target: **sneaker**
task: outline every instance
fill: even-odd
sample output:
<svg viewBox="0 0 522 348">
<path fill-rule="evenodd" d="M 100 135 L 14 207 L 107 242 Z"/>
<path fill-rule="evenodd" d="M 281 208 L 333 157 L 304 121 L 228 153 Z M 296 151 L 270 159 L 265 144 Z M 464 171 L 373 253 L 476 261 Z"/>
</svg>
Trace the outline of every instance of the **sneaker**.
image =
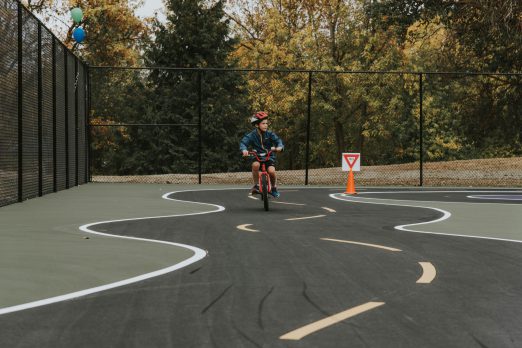
<svg viewBox="0 0 522 348">
<path fill-rule="evenodd" d="M 251 194 L 258 194 L 260 193 L 259 189 L 259 185 L 257 184 L 253 186 L 251 190 Z"/>
<path fill-rule="evenodd" d="M 273 187 L 271 191 L 271 195 L 275 198 L 279 198 L 280 197 L 280 193 L 278 191 L 276 187 Z"/>
</svg>

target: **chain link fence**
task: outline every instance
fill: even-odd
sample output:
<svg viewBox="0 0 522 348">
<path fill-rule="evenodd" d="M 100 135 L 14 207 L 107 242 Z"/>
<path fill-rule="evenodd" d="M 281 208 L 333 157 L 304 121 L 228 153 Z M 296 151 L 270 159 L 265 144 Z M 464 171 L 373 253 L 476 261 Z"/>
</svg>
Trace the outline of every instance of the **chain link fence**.
<svg viewBox="0 0 522 348">
<path fill-rule="evenodd" d="M 241 137 L 252 129 L 247 119 L 254 111 L 263 110 L 270 114 L 271 128 L 285 141 L 285 152 L 277 156 L 278 183 L 290 185 L 343 185 L 347 174 L 341 171 L 341 152 L 359 152 L 362 156 L 361 171 L 355 174 L 358 185 L 387 186 L 465 186 L 522 187 L 522 73 L 463 73 L 281 70 L 277 69 L 210 69 L 89 67 L 72 54 L 48 29 L 16 0 L 1 0 L 0 5 L 0 201 L 1 206 L 65 189 L 90 181 L 105 182 L 236 184 L 251 184 L 249 162 L 241 158 L 238 147 Z"/>
<path fill-rule="evenodd" d="M 277 159 L 278 179 L 281 184 L 342 185 L 346 180 L 346 173 L 341 171 L 341 152 L 361 152 L 363 169 L 356 176 L 357 184 L 387 186 L 522 186 L 521 105 L 522 75 L 515 74 L 319 71 L 224 69 L 123 68 L 95 67 L 90 70 L 93 93 L 91 115 L 93 181 L 114 182 L 210 183 L 245 184 L 252 182 L 248 162 L 241 159 L 237 145 L 243 134 L 252 129 L 247 120 L 255 110 L 266 110 L 270 115 L 270 127 L 285 141 L 285 150 Z"/>
<path fill-rule="evenodd" d="M 0 206 L 22 201 L 85 183 L 88 179 L 87 76 L 87 66 L 75 56 L 35 17 L 17 1 L 0 0 L 0 182 Z"/>
</svg>

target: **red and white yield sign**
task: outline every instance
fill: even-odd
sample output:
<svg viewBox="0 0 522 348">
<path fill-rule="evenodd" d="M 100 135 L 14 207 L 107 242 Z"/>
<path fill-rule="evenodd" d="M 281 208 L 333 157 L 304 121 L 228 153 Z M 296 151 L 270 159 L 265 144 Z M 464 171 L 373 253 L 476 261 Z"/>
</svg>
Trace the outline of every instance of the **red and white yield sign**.
<svg viewBox="0 0 522 348">
<path fill-rule="evenodd" d="M 348 171 L 352 168 L 352 171 L 360 171 L 360 153 L 342 153 L 342 170 L 344 171 Z"/>
</svg>

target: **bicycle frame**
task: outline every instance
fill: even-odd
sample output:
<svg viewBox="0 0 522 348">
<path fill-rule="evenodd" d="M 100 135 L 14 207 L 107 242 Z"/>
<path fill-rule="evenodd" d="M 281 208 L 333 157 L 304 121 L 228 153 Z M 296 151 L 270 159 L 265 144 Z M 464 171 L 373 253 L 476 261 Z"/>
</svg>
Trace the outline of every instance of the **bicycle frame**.
<svg viewBox="0 0 522 348">
<path fill-rule="evenodd" d="M 262 177 L 264 176 L 266 177 L 267 187 L 267 193 L 271 193 L 272 191 L 271 182 L 270 177 L 267 171 L 266 164 L 270 159 L 270 156 L 273 151 L 274 150 L 271 150 L 264 154 L 258 154 L 257 152 L 253 151 L 249 151 L 249 154 L 255 157 L 256 159 L 260 164 L 261 165 L 259 173 L 258 183 L 261 195 L 263 192 Z M 264 159 L 262 159 L 258 156 L 264 156 Z"/>
</svg>

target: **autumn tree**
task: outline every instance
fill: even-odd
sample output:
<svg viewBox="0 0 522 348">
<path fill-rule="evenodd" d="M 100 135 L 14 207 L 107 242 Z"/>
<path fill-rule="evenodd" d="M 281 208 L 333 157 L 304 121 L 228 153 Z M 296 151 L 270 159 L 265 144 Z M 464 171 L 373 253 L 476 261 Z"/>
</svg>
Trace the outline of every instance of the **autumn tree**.
<svg viewBox="0 0 522 348">
<path fill-rule="evenodd" d="M 370 3 L 366 9 L 375 27 L 385 30 L 393 27 L 399 28 L 400 38 L 412 66 L 424 71 L 463 71 L 511 73 L 521 72 L 522 52 L 522 6 L 520 2 L 511 0 L 491 1 L 478 0 L 468 1 L 433 1 L 390 0 Z M 522 82 L 519 75 L 475 75 L 455 74 L 451 75 L 427 75 L 425 103 L 427 159 L 438 160 L 517 155 L 522 153 L 522 117 L 520 111 L 522 107 Z"/>
<path fill-rule="evenodd" d="M 339 154 L 349 149 L 366 149 L 369 161 L 379 161 L 391 158 L 390 153 L 401 152 L 403 161 L 412 160 L 414 144 L 408 131 L 409 140 L 397 140 L 393 127 L 406 126 L 415 129 L 411 106 L 414 92 L 409 80 L 396 75 L 361 75 L 334 73 L 345 70 L 394 70 L 404 66 L 404 56 L 397 42 L 396 33 L 391 30 L 375 30 L 366 19 L 362 2 L 342 1 L 261 1 L 254 4 L 247 1 L 235 2 L 239 11 L 229 13 L 242 39 L 235 53 L 244 67 L 283 67 L 293 69 L 324 69 L 334 71 L 330 73 L 314 73 L 312 80 L 313 108 L 312 115 L 312 164 L 318 166 L 331 165 L 339 162 Z M 281 133 L 286 133 L 290 143 L 289 148 L 299 153 L 291 159 L 299 158 L 303 160 L 307 90 L 307 76 L 290 73 L 275 81 L 273 76 L 256 74 L 249 79 L 250 95 L 256 104 L 270 103 L 277 116 L 276 123 L 282 128 Z M 385 152 L 379 144 L 389 144 L 397 142 Z"/>
<path fill-rule="evenodd" d="M 171 0 L 166 3 L 167 11 L 167 23 L 161 23 L 157 21 L 154 26 L 154 42 L 146 49 L 145 58 L 147 66 L 166 67 L 151 70 L 147 81 L 149 89 L 147 108 L 140 116 L 140 120 L 144 120 L 148 123 L 170 124 L 175 126 L 132 129 L 129 157 L 127 164 L 128 170 L 140 173 L 170 173 L 175 172 L 194 173 L 198 171 L 199 135 L 197 125 L 199 121 L 200 90 L 201 94 L 203 165 L 203 172 L 235 170 L 239 169 L 238 141 L 248 115 L 242 77 L 239 73 L 231 71 L 223 73 L 203 72 L 196 69 L 205 67 L 220 68 L 234 67 L 234 61 L 228 58 L 236 42 L 229 34 L 229 23 L 224 18 L 223 5 L 221 1 L 210 3 L 202 1 Z M 175 70 L 167 68 L 188 68 L 188 70 Z"/>
<path fill-rule="evenodd" d="M 72 32 L 76 25 L 68 18 L 69 25 L 64 43 L 92 66 L 106 66 L 133 67 L 141 64 L 141 52 L 148 39 L 148 25 L 133 14 L 137 4 L 126 1 L 70 0 L 65 3 L 61 10 L 62 16 L 67 18 L 72 7 L 80 7 L 85 15 L 80 24 L 86 32 L 86 39 L 80 44 L 76 43 L 72 37 Z M 91 69 L 91 86 L 92 108 L 91 123 L 98 124 L 104 124 L 127 123 L 129 115 L 139 112 L 139 106 L 137 98 L 130 100 L 129 95 L 143 96 L 143 86 L 139 76 L 134 71 L 126 70 Z M 92 128 L 93 150 L 92 154 L 96 170 L 115 172 L 126 162 L 121 148 L 128 137 L 128 130 L 122 127 L 106 126 L 97 126 Z"/>
</svg>

